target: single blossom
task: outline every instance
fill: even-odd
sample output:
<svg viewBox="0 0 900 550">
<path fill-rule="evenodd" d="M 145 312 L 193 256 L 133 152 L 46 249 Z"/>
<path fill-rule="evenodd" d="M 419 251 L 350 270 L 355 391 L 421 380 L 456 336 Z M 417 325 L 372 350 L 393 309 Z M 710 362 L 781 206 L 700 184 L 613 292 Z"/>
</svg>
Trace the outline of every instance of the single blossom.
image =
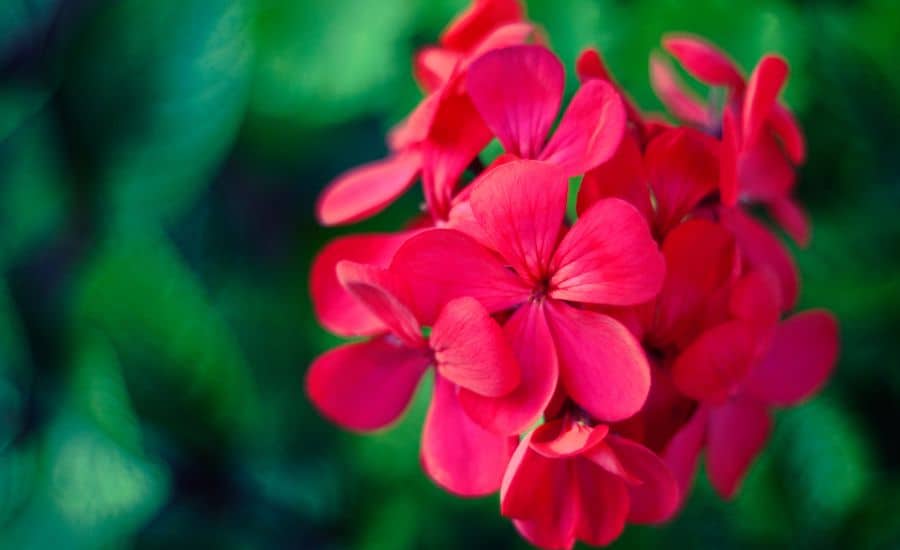
<svg viewBox="0 0 900 550">
<path fill-rule="evenodd" d="M 564 224 L 568 183 L 564 173 L 554 165 L 534 160 L 517 160 L 498 166 L 486 174 L 472 192 L 468 203 L 486 241 L 478 241 L 460 231 L 439 229 L 426 231 L 406 241 L 395 254 L 391 267 L 409 288 L 411 307 L 426 323 L 435 318 L 443 304 L 462 296 L 474 297 L 490 311 L 509 314 L 505 328 L 519 360 L 522 376 L 520 386 L 507 397 L 488 401 L 464 388 L 460 395 L 464 407 L 478 422 L 502 433 L 520 433 L 535 420 L 550 401 L 558 381 L 574 401 L 597 418 L 614 422 L 638 412 L 649 390 L 649 367 L 637 341 L 622 324 L 609 316 L 583 307 L 587 305 L 631 305 L 651 300 L 659 290 L 664 274 L 664 261 L 639 211 L 618 198 L 599 201 L 566 231 Z"/>
<path fill-rule="evenodd" d="M 422 456 L 426 470 L 437 483 L 451 491 L 464 495 L 487 494 L 497 489 L 515 440 L 489 432 L 468 418 L 458 402 L 457 393 L 461 389 L 489 399 L 508 394 L 519 382 L 518 366 L 500 327 L 475 299 L 462 298 L 448 302 L 434 322 L 430 338 L 423 337 L 421 325 L 402 299 L 402 295 L 389 272 L 373 266 L 344 261 L 337 265 L 338 276 L 351 293 L 381 321 L 385 331 L 365 341 L 346 344 L 323 354 L 308 369 L 306 382 L 308 395 L 319 411 L 334 422 L 349 429 L 367 431 L 378 429 L 396 420 L 407 406 L 418 383 L 431 364 L 435 371 L 435 390 L 423 431 Z"/>
<path fill-rule="evenodd" d="M 676 481 L 662 460 L 643 446 L 611 432 L 606 424 L 592 425 L 567 414 L 560 418 L 547 422 L 523 438 L 510 461 L 501 490 L 501 514 L 512 519 L 519 532 L 532 543 L 543 548 L 571 548 L 577 540 L 594 545 L 606 545 L 618 537 L 624 529 L 626 522 L 647 524 L 665 521 L 675 512 L 679 498 L 679 489 Z"/>
</svg>

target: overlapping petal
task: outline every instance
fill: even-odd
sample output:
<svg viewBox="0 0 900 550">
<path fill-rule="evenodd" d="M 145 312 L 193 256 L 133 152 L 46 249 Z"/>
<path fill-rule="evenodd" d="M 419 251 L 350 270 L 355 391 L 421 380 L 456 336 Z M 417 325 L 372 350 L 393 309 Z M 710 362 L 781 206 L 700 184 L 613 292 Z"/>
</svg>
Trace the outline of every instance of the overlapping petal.
<svg viewBox="0 0 900 550">
<path fill-rule="evenodd" d="M 771 431 L 771 420 L 765 408 L 762 404 L 751 399 L 741 397 L 730 400 L 726 403 L 711 410 L 709 423 L 707 445 L 707 470 L 713 486 L 723 498 L 731 498 L 735 493 L 754 458 L 759 454 L 766 442 Z"/>
</svg>

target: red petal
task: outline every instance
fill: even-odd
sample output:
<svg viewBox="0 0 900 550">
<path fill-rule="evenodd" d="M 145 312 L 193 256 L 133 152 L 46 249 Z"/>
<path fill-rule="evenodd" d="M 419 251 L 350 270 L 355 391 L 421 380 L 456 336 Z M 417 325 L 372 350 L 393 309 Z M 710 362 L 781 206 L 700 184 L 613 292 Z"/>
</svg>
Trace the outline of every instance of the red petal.
<svg viewBox="0 0 900 550">
<path fill-rule="evenodd" d="M 576 309 L 566 304 L 550 300 L 548 304 L 548 323 L 554 338 L 559 359 L 562 384 L 572 399 L 597 419 L 607 421 L 616 421 L 625 419 L 637 412 L 645 402 L 650 387 L 650 370 L 642 349 L 628 329 L 610 317 L 599 313 Z"/>
<path fill-rule="evenodd" d="M 342 259 L 382 266 L 387 266 L 396 251 L 414 232 L 403 232 L 395 234 L 374 234 L 352 235 L 338 238 L 326 245 L 314 259 L 310 275 L 310 293 L 318 320 L 328 330 L 342 336 L 352 336 L 369 335 L 385 331 L 385 325 L 366 306 L 353 296 L 346 289 L 337 279 L 336 266 Z"/>
<path fill-rule="evenodd" d="M 405 119 L 392 128 L 388 134 L 388 143 L 392 151 L 399 152 L 418 144 L 426 139 L 436 113 L 444 94 L 436 92 L 425 97 Z"/>
<path fill-rule="evenodd" d="M 410 402 L 413 393 L 429 362 L 428 355 L 421 350 L 405 347 L 386 336 L 365 342 L 349 344 L 333 349 L 318 357 L 307 371 L 306 388 L 308 396 L 319 411 L 332 421 L 348 429 L 366 431 L 381 428 L 397 419 Z"/>
<path fill-rule="evenodd" d="M 761 326 L 768 326 L 773 328 L 780 318 L 780 314 L 782 309 L 779 284 L 777 278 L 771 270 L 753 270 L 742 276 L 730 291 L 728 306 L 729 313 L 735 318 L 749 321 Z"/>
<path fill-rule="evenodd" d="M 786 81 L 789 69 L 787 63 L 783 58 L 773 55 L 766 55 L 759 62 L 752 73 L 748 82 L 744 98 L 742 119 L 743 123 L 743 140 L 745 144 L 753 144 L 767 121 L 779 94 Z"/>
<path fill-rule="evenodd" d="M 730 321 L 709 329 L 699 336 L 677 359 L 672 368 L 673 381 L 680 391 L 686 395 L 697 400 L 720 400 L 729 394 L 745 377 L 751 365 L 756 344 L 755 333 L 748 323 L 741 321 Z"/>
<path fill-rule="evenodd" d="M 708 435 L 707 466 L 708 474 L 714 488 L 724 498 L 732 498 L 751 463 L 764 447 L 771 430 L 771 421 L 763 404 L 747 399 L 734 399 L 711 410 Z"/>
<path fill-rule="evenodd" d="M 427 92 L 434 91 L 449 80 L 461 58 L 459 53 L 444 48 L 434 47 L 426 47 L 415 54 L 414 61 L 414 71 L 417 82 Z"/>
<path fill-rule="evenodd" d="M 766 228 L 737 208 L 720 210 L 720 221 L 734 233 L 743 257 L 747 260 L 751 268 L 762 269 L 768 268 L 773 270 L 777 276 L 780 284 L 784 310 L 789 310 L 793 308 L 797 298 L 799 282 L 799 276 L 792 257 L 781 242 Z"/>
<path fill-rule="evenodd" d="M 653 90 L 668 110 L 677 118 L 685 122 L 706 128 L 712 126 L 713 120 L 709 109 L 701 99 L 696 96 L 680 79 L 669 62 L 654 53 L 650 58 L 650 79 Z"/>
<path fill-rule="evenodd" d="M 686 71 L 699 80 L 710 85 L 725 86 L 738 90 L 744 88 L 744 80 L 740 72 L 732 60 L 714 45 L 698 37 L 686 34 L 672 34 L 663 39 L 663 47 L 679 61 Z"/>
<path fill-rule="evenodd" d="M 454 19 L 443 32 L 441 38 L 441 44 L 448 48 L 464 52 L 476 47 L 483 40 L 495 29 L 504 24 L 521 20 L 524 16 L 523 10 L 518 0 L 474 0 L 469 8 Z"/>
<path fill-rule="evenodd" d="M 474 393 L 463 390 L 459 396 L 463 406 L 472 418 L 487 428 L 503 434 L 515 434 L 523 432 L 539 418 L 553 396 L 559 376 L 557 356 L 542 306 L 530 301 L 518 308 L 504 327 L 505 334 L 517 358 L 520 370 L 520 384 L 511 394 L 498 398 L 486 398 Z"/>
<path fill-rule="evenodd" d="M 609 431 L 609 427 L 603 424 L 594 427 L 565 418 L 546 422 L 534 430 L 531 440 L 531 448 L 543 456 L 550 458 L 565 458 L 586 452 L 601 442 Z"/>
<path fill-rule="evenodd" d="M 519 384 L 520 376 L 516 360 L 501 328 L 484 307 L 476 299 L 465 297 L 453 300 L 446 305 L 434 325 L 430 340 L 438 373 L 459 386 L 481 395 L 494 397 L 508 394 Z"/>
<path fill-rule="evenodd" d="M 657 301 L 657 311 L 652 336 L 654 345 L 663 349 L 672 344 L 687 344 L 702 328 L 700 323 L 711 294 L 728 284 L 736 274 L 739 263 L 737 248 L 733 235 L 720 225 L 709 221 L 696 219 L 685 222 L 670 232 L 663 243 L 662 250 L 666 260 L 666 278 Z"/>
<path fill-rule="evenodd" d="M 801 246 L 804 247 L 808 245 L 810 241 L 810 222 L 805 212 L 795 200 L 789 197 L 783 197 L 769 204 L 769 213 L 774 219 L 787 233 L 792 238 Z"/>
<path fill-rule="evenodd" d="M 665 263 L 642 215 L 631 205 L 621 199 L 611 198 L 599 201 L 579 218 L 559 244 L 551 262 L 550 296 L 555 299 L 606 305 L 632 305 L 647 301 L 658 293 L 664 277 Z"/>
<path fill-rule="evenodd" d="M 719 189 L 722 203 L 728 206 L 736 206 L 739 196 L 739 187 L 738 174 L 740 145 L 738 129 L 731 109 L 726 109 L 723 114 L 722 140 L 720 148 L 720 178 Z"/>
<path fill-rule="evenodd" d="M 608 81 L 612 81 L 611 74 L 602 59 L 598 51 L 592 48 L 587 48 L 580 53 L 576 61 L 576 72 L 579 78 L 583 82 L 592 79 L 599 79 Z"/>
<path fill-rule="evenodd" d="M 492 50 L 512 46 L 525 44 L 535 34 L 537 29 L 532 23 L 524 22 L 517 22 L 503 25 L 497 28 L 474 49 L 464 61 L 461 66 L 462 69 L 467 69 L 469 65 L 485 53 Z"/>
<path fill-rule="evenodd" d="M 803 133 L 793 115 L 788 109 L 776 103 L 773 107 L 769 117 L 768 121 L 772 129 L 780 139 L 788 156 L 794 164 L 799 165 L 805 161 L 806 153 L 806 145 Z"/>
<path fill-rule="evenodd" d="M 828 312 L 823 310 L 804 311 L 791 317 L 779 325 L 769 352 L 762 362 L 753 369 L 748 377 L 746 389 L 756 397 L 771 404 L 784 406 L 793 405 L 815 393 L 824 385 L 833 370 L 838 356 L 839 340 L 837 320 Z"/>
<path fill-rule="evenodd" d="M 444 229 L 431 229 L 423 232 L 405 242 L 396 253 L 390 268 L 409 288 L 409 306 L 423 324 L 432 326 L 444 304 L 455 298 L 469 296 L 478 300 L 491 312 L 509 308 L 527 299 L 530 291 L 515 274 L 506 269 L 498 258 L 487 249 L 459 231 Z"/>
<path fill-rule="evenodd" d="M 397 296 L 396 284 L 390 278 L 388 272 L 377 266 L 344 260 L 337 264 L 337 277 L 348 291 L 367 306 L 384 324 L 389 330 L 409 347 L 425 347 L 425 341 L 421 333 L 421 328 L 412 313 L 400 300 Z"/>
<path fill-rule="evenodd" d="M 577 539 L 591 545 L 600 546 L 607 545 L 618 537 L 624 529 L 629 510 L 629 496 L 624 481 L 585 459 L 575 460 L 576 486 L 578 490 L 579 510 L 576 534 Z"/>
<path fill-rule="evenodd" d="M 408 150 L 394 156 L 367 164 L 344 173 L 326 187 L 319 197 L 316 207 L 317 216 L 321 224 L 330 226 L 352 223 L 369 217 L 381 211 L 397 198 L 413 184 L 422 166 L 421 154 L 414 150 Z"/>
<path fill-rule="evenodd" d="M 424 469 L 434 482 L 452 493 L 463 496 L 483 496 L 497 491 L 500 487 L 507 464 L 518 442 L 517 438 L 497 435 L 487 431 L 471 420 L 460 406 L 454 384 L 440 376 L 436 376 L 433 398 L 426 417 L 422 435 L 421 458 Z"/>
<path fill-rule="evenodd" d="M 575 94 L 565 112 L 558 127 L 540 155 L 540 159 L 559 165 L 564 173 L 568 176 L 580 175 L 608 160 L 617 149 L 626 128 L 626 113 L 621 99 L 611 84 L 597 79 L 585 83 Z"/>
<path fill-rule="evenodd" d="M 663 235 L 679 223 L 689 214 L 703 198 L 717 189 L 719 180 L 719 144 L 712 138 L 690 128 L 678 128 L 665 132 L 657 137 L 649 144 L 644 157 L 648 180 L 656 199 L 656 227 L 659 234 Z"/>
<path fill-rule="evenodd" d="M 665 462 L 677 481 L 679 486 L 680 499 L 679 506 L 684 503 L 691 491 L 696 475 L 699 457 L 706 435 L 708 419 L 708 408 L 699 408 L 688 422 L 676 433 L 666 447 L 663 457 Z"/>
<path fill-rule="evenodd" d="M 768 202 L 778 200 L 788 195 L 795 183 L 796 175 L 794 167 L 788 159 L 773 135 L 764 132 L 757 139 L 755 144 L 751 147 L 745 147 L 739 158 L 738 175 L 740 196 L 746 200 Z"/>
<path fill-rule="evenodd" d="M 425 143 L 422 175 L 425 197 L 432 213 L 437 219 L 445 219 L 449 212 L 454 191 L 461 175 L 482 149 L 490 142 L 492 135 L 465 94 L 448 90 L 441 101 Z"/>
<path fill-rule="evenodd" d="M 612 434 L 606 442 L 614 451 L 629 473 L 640 480 L 640 484 L 628 486 L 630 501 L 629 522 L 643 524 L 658 523 L 670 519 L 676 510 L 680 501 L 680 491 L 677 481 L 665 463 L 655 454 L 644 446 L 627 439 Z"/>
<path fill-rule="evenodd" d="M 567 179 L 556 166 L 538 161 L 520 160 L 503 164 L 486 173 L 471 194 L 470 203 L 474 214 L 493 245 L 519 273 L 533 283 L 546 277 L 549 264 L 559 237 L 565 214 L 568 186 Z"/>
<path fill-rule="evenodd" d="M 615 154 L 609 160 L 585 174 L 577 198 L 577 213 L 581 215 L 602 198 L 619 198 L 627 201 L 640 211 L 647 220 L 651 220 L 653 215 L 649 189 L 644 174 L 641 153 L 637 140 L 630 132 L 626 132 Z"/>
<path fill-rule="evenodd" d="M 563 93 L 564 75 L 562 64 L 551 52 L 542 46 L 526 45 L 493 50 L 481 57 L 468 68 L 467 87 L 472 100 L 487 124 L 491 128 L 508 152 L 524 158 L 536 158 L 543 147 L 546 135 L 558 112 Z"/>
</svg>

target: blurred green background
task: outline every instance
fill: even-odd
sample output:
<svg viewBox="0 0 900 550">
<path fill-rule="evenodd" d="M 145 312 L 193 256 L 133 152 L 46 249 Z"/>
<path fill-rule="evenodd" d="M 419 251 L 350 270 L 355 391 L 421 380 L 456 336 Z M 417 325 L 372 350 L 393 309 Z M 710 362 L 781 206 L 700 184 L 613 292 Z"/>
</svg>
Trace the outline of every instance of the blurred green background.
<svg viewBox="0 0 900 550">
<path fill-rule="evenodd" d="M 509 522 L 499 517 L 497 499 L 462 500 L 440 492 L 419 469 L 417 447 L 427 387 L 399 426 L 367 438 L 344 433 L 317 417 L 302 393 L 302 375 L 314 355 L 337 343 L 313 319 L 306 281 L 312 256 L 327 240 L 348 231 L 397 229 L 421 199 L 412 195 L 363 226 L 338 230 L 317 228 L 312 213 L 316 193 L 339 171 L 384 154 L 383 132 L 409 110 L 419 97 L 409 69 L 413 48 L 432 41 L 465 0 L 0 0 L 0 548 L 193 547 L 242 548 L 524 548 Z M 708 35 L 748 68 L 765 51 L 781 51 L 794 68 L 786 96 L 805 126 L 811 150 L 798 190 L 814 217 L 814 244 L 796 254 L 803 273 L 802 305 L 831 307 L 842 321 L 843 352 L 838 370 L 823 395 L 803 406 L 779 413 L 774 438 L 735 501 L 723 504 L 702 480 L 683 515 L 664 528 L 631 527 L 616 546 L 801 547 L 900 548 L 900 361 L 896 352 L 900 322 L 900 73 L 897 69 L 900 3 L 892 1 L 654 1 L 547 0 L 527 2 L 529 15 L 543 26 L 568 67 L 570 92 L 575 55 L 584 45 L 599 45 L 617 77 L 644 108 L 660 108 L 648 86 L 647 57 L 667 29 Z"/>
</svg>

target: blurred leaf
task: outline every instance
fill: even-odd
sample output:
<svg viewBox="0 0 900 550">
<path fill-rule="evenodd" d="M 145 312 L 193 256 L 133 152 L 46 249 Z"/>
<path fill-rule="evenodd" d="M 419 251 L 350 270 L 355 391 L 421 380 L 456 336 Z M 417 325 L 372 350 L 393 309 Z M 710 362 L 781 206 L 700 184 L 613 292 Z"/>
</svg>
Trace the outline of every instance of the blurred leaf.
<svg viewBox="0 0 900 550">
<path fill-rule="evenodd" d="M 8 526 L 24 508 L 33 491 L 38 475 L 38 453 L 34 442 L 29 442 L 28 444 L 6 449 L 0 450 L 0 543 L 4 542 L 2 534 Z"/>
<path fill-rule="evenodd" d="M 47 91 L 37 87 L 29 86 L 2 86 L 0 90 L 0 144 L 32 115 L 38 111 L 48 99 L 49 95 Z"/>
<path fill-rule="evenodd" d="M 0 139 L 0 217 L 3 221 L 3 228 L 0 232 L 0 266 L 6 265 L 50 235 L 63 221 L 68 200 L 67 178 L 64 165 L 58 151 L 59 142 L 47 116 L 36 116 L 27 121 L 5 140 Z"/>
<path fill-rule="evenodd" d="M 164 239 L 145 236 L 108 242 L 90 263 L 79 284 L 76 296 L 76 324 L 87 327 L 96 327 L 109 337 L 117 350 L 139 410 L 179 435 L 186 444 L 241 440 L 255 424 L 259 413 L 254 384 L 243 358 L 228 329 L 210 306 L 202 288 Z"/>
<path fill-rule="evenodd" d="M 7 49 L 23 38 L 37 27 L 47 24 L 50 20 L 60 0 L 4 0 L 0 5 L 0 59 Z"/>
<path fill-rule="evenodd" d="M 198 197 L 231 144 L 243 116 L 253 51 L 249 28 L 253 25 L 250 0 L 124 0 L 106 3 L 72 51 L 62 93 L 71 110 L 72 121 L 96 173 L 88 176 L 99 181 L 102 207 L 113 217 L 112 224 L 117 228 L 140 225 L 149 220 L 177 216 Z"/>
</svg>

